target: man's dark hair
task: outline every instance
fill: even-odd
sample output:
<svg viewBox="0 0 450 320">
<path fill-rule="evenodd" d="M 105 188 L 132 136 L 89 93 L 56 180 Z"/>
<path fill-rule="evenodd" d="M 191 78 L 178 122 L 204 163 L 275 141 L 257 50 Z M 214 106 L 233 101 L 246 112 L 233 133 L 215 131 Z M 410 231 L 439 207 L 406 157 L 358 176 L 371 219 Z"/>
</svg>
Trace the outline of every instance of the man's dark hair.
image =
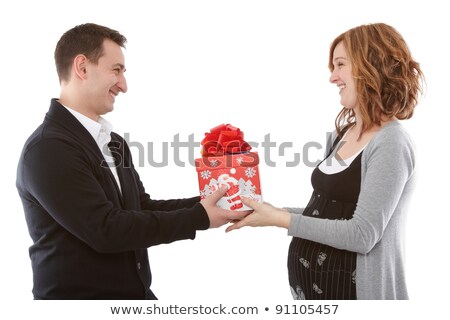
<svg viewBox="0 0 450 320">
<path fill-rule="evenodd" d="M 54 55 L 57 72 L 60 82 L 69 80 L 71 65 L 75 57 L 80 54 L 85 55 L 91 62 L 96 63 L 103 54 L 103 43 L 105 39 L 109 39 L 115 42 L 121 47 L 125 48 L 126 38 L 117 31 L 104 26 L 99 25 L 92 23 L 85 23 L 77 26 L 65 32 L 57 43 Z"/>
</svg>

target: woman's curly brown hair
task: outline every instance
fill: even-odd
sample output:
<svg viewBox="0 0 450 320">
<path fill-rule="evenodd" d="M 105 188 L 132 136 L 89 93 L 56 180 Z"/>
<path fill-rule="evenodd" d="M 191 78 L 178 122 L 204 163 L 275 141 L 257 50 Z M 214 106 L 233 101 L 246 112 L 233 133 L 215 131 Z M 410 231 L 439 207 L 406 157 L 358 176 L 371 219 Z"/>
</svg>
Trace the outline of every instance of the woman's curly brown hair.
<svg viewBox="0 0 450 320">
<path fill-rule="evenodd" d="M 387 120 L 395 117 L 401 120 L 411 118 L 418 101 L 419 96 L 423 91 L 422 85 L 424 77 L 419 65 L 412 57 L 406 42 L 397 30 L 385 23 L 375 23 L 377 24 L 362 25 L 351 29 L 338 36 L 333 42 L 330 48 L 329 61 L 329 69 L 333 72 L 333 53 L 336 46 L 342 41 L 352 65 L 352 72 L 356 82 L 357 100 L 362 119 L 362 125 L 361 134 L 376 125 L 380 125 L 382 120 Z M 354 110 L 343 108 L 336 118 L 336 129 L 339 135 L 344 124 L 352 125 L 356 122 Z"/>
</svg>

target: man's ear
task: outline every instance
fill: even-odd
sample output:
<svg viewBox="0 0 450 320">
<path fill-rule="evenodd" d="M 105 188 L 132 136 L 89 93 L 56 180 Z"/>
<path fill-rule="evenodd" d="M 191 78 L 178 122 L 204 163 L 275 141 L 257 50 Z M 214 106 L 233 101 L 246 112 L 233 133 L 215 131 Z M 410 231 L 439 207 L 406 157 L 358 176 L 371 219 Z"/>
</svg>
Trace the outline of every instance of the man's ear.
<svg viewBox="0 0 450 320">
<path fill-rule="evenodd" d="M 88 60 L 86 56 L 81 54 L 79 54 L 74 58 L 73 65 L 74 72 L 79 79 L 86 79 L 87 77 L 87 66 Z"/>
</svg>

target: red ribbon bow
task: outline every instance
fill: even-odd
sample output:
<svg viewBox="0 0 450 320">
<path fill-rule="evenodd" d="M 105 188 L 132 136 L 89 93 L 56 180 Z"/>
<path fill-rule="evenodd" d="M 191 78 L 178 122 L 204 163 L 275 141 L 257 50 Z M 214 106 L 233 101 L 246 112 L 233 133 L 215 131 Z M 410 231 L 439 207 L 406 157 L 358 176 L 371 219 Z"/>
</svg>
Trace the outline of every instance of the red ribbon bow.
<svg viewBox="0 0 450 320">
<path fill-rule="evenodd" d="M 219 156 L 225 154 L 242 153 L 251 150 L 251 146 L 243 140 L 244 134 L 240 129 L 233 126 L 229 124 L 222 124 L 211 129 L 209 133 L 205 133 L 205 136 L 201 143 L 202 147 L 202 156 Z"/>
</svg>

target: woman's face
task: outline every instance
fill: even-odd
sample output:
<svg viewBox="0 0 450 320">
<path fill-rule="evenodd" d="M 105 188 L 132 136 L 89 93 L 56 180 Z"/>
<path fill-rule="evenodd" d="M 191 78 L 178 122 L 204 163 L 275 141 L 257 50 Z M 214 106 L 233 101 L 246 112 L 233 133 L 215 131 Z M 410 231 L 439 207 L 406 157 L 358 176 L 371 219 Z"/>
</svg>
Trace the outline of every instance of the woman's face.
<svg viewBox="0 0 450 320">
<path fill-rule="evenodd" d="M 340 42 L 335 48 L 333 54 L 333 65 L 334 67 L 330 77 L 330 82 L 337 85 L 339 89 L 339 93 L 341 97 L 340 101 L 341 105 L 348 109 L 352 109 L 356 107 L 357 101 L 356 83 L 352 74 L 352 67 L 351 62 L 348 57 L 346 50 L 342 42 Z"/>
</svg>

